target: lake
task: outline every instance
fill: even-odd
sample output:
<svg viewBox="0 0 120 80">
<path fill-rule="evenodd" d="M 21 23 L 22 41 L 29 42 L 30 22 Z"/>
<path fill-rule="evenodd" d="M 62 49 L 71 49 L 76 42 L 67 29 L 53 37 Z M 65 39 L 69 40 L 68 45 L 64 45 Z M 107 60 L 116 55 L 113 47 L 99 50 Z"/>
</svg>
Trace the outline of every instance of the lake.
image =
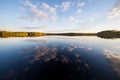
<svg viewBox="0 0 120 80">
<path fill-rule="evenodd" d="M 0 38 L 0 80 L 51 80 L 120 80 L 120 39 L 104 39 L 94 36 L 45 36 L 41 37 L 26 37 L 22 38 L 18 37 L 8 38 Z"/>
</svg>

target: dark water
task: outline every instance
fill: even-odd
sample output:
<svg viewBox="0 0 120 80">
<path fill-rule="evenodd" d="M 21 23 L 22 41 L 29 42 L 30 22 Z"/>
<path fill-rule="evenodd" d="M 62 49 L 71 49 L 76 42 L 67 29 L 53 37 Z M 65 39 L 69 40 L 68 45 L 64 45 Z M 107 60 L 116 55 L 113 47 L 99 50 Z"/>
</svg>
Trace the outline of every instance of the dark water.
<svg viewBox="0 0 120 80">
<path fill-rule="evenodd" d="M 120 47 L 119 42 L 120 44 L 120 39 L 114 40 L 101 39 L 96 37 L 91 37 L 83 36 L 77 37 L 49 36 L 50 37 L 45 36 L 47 37 L 27 38 L 1 38 L 0 41 L 0 80 L 119 80 L 119 79 L 113 68 L 111 66 L 106 58 L 103 54 L 105 50 L 108 50 L 120 52 Z"/>
</svg>

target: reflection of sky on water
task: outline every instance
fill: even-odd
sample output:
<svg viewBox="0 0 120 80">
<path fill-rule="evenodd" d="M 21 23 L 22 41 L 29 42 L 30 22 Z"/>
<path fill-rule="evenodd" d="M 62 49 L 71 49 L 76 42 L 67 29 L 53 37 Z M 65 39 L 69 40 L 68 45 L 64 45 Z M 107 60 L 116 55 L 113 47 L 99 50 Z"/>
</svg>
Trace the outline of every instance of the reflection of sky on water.
<svg viewBox="0 0 120 80">
<path fill-rule="evenodd" d="M 55 77 L 60 77 L 58 78 L 64 80 L 68 79 L 69 80 L 81 80 L 79 79 L 86 80 L 117 80 L 115 74 L 111 68 L 111 67 L 101 53 L 102 53 L 102 50 L 99 49 L 105 49 L 107 48 L 111 50 L 114 49 L 116 52 L 116 49 L 119 53 L 118 46 L 119 40 L 108 40 L 102 39 L 95 37 L 86 37 L 82 36 L 78 37 L 58 37 L 53 36 L 52 37 L 48 37 L 28 38 L 20 38 L 8 39 L 3 41 L 2 45 L 0 45 L 0 51 L 2 51 L 2 54 L 0 54 L 0 64 L 2 65 L 0 68 L 1 72 L 0 73 L 3 77 L 0 77 L 1 78 L 5 80 L 25 80 L 52 79 L 59 79 L 57 78 Z M 8 50 L 9 51 L 4 51 L 4 50 Z M 14 41 L 14 42 L 11 41 L 15 40 Z M 11 43 L 9 42 L 10 40 L 11 42 Z M 7 45 L 9 44 L 10 46 Z M 111 51 L 106 51 L 109 52 Z M 114 45 L 113 43 L 114 41 Z"/>
<path fill-rule="evenodd" d="M 109 61 L 111 65 L 114 69 L 119 77 L 120 75 L 120 52 L 116 51 L 108 50 L 109 49 L 105 49 L 104 48 L 103 53 Z"/>
<path fill-rule="evenodd" d="M 58 73 L 56 72 L 61 73 L 62 78 L 69 79 L 91 79 L 91 80 L 95 78 L 93 77 L 92 77 L 88 70 L 90 68 L 88 64 L 86 63 L 82 63 L 80 59 L 80 54 L 78 53 L 73 53 L 74 49 L 76 48 L 76 49 L 80 47 L 78 46 L 79 47 L 75 46 L 72 46 L 64 45 L 63 49 L 60 45 L 59 48 L 57 44 L 50 45 L 46 42 L 47 43 L 42 43 L 36 46 L 24 49 L 23 48 L 23 53 L 21 54 L 25 54 L 27 55 L 23 55 L 26 56 L 22 59 L 24 59 L 25 66 L 21 69 L 24 71 L 17 71 L 17 69 L 12 69 L 9 71 L 8 72 L 6 76 L 5 75 L 5 79 L 15 79 L 16 77 L 21 79 L 19 75 L 20 75 L 21 73 L 25 75 L 23 76 L 22 77 L 26 79 L 31 79 L 29 78 L 35 79 L 35 77 L 39 77 L 37 76 L 29 77 L 28 75 L 27 78 L 25 72 L 29 71 L 29 70 L 31 66 L 32 63 L 32 65 L 36 65 L 36 63 L 38 63 L 45 67 L 45 63 L 50 65 L 46 65 L 49 67 L 47 67 L 48 71 L 45 71 L 45 75 L 44 72 L 41 77 L 40 75 L 39 78 L 42 79 L 46 78 L 42 76 L 45 76 L 51 77 L 51 76 L 56 74 Z M 50 76 L 48 76 L 49 70 L 52 68 L 49 69 L 50 66 L 55 67 L 53 66 L 57 66 L 55 68 L 61 69 L 62 70 L 60 67 L 60 66 L 63 67 L 63 71 L 63 73 L 65 69 L 70 68 L 66 71 L 64 72 L 66 72 L 62 77 L 62 75 L 61 71 L 57 70 L 53 70 L 52 73 L 49 74 Z M 33 53 L 30 55 L 31 54 L 26 54 L 27 53 Z M 57 62 L 57 65 L 54 64 Z M 64 69 L 64 67 L 65 67 L 67 68 Z M 35 71 L 34 74 L 36 74 Z M 74 69 L 76 70 L 71 70 Z M 79 73 L 81 72 L 82 74 Z M 40 66 L 39 64 L 38 66 Z M 29 65 L 26 65 L 27 64 Z M 60 77 L 60 74 L 59 75 Z"/>
</svg>

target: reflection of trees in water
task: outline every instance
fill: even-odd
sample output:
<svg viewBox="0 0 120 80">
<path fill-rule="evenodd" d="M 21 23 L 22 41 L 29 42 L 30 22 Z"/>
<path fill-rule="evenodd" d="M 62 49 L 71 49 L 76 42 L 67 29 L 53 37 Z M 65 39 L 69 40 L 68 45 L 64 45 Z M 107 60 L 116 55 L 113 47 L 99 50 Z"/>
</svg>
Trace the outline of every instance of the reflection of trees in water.
<svg viewBox="0 0 120 80">
<path fill-rule="evenodd" d="M 24 59 L 24 61 L 22 65 L 25 65 L 21 67 L 18 67 L 9 71 L 5 79 L 8 80 L 41 80 L 39 79 L 44 80 L 48 79 L 53 80 L 95 80 L 90 72 L 90 66 L 86 63 L 84 63 L 81 59 L 81 54 L 76 51 L 81 48 L 81 49 L 85 49 L 84 47 L 78 46 L 70 45 L 58 46 L 55 44 L 50 45 L 46 42 L 47 43 L 41 44 L 39 45 L 34 47 L 25 49 L 24 53 L 33 53 L 31 54 L 26 54 L 23 59 Z M 91 50 L 92 49 L 86 48 L 87 50 Z"/>
</svg>

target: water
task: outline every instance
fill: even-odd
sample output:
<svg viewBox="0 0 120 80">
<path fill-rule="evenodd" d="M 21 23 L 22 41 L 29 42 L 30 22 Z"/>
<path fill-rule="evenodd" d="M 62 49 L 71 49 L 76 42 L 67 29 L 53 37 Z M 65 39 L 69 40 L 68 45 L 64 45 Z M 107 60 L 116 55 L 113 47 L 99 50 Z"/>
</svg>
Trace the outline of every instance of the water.
<svg viewBox="0 0 120 80">
<path fill-rule="evenodd" d="M 120 39 L 103 39 L 93 36 L 76 36 L 72 37 L 62 36 L 43 36 L 45 37 L 19 38 L 0 38 L 0 80 L 51 80 L 119 80 L 119 70 L 119 65 L 115 65 L 119 63 L 120 51 Z"/>
</svg>

